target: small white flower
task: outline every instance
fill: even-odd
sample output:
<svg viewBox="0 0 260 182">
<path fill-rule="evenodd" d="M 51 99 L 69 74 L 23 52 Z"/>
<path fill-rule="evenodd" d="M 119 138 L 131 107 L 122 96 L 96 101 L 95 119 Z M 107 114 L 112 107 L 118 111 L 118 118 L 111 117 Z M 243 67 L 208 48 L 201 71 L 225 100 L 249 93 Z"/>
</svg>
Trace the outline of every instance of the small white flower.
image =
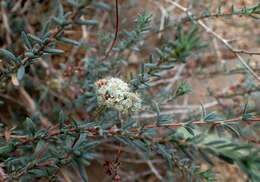
<svg viewBox="0 0 260 182">
<path fill-rule="evenodd" d="M 134 113 L 138 112 L 141 108 L 141 100 L 139 95 L 135 93 L 130 92 L 130 88 L 129 88 L 127 83 L 126 83 L 120 79 L 116 78 L 106 78 L 104 79 L 98 80 L 96 83 L 97 90 L 97 94 L 98 94 L 97 98 L 99 105 L 104 105 L 108 107 L 114 108 L 123 113 Z"/>
</svg>

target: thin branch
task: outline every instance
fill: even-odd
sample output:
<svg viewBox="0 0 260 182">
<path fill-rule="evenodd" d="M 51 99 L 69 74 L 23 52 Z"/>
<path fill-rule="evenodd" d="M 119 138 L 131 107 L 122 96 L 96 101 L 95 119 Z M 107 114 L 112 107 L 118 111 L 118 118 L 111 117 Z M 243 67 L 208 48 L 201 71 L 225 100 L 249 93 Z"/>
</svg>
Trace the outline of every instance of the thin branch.
<svg viewBox="0 0 260 182">
<path fill-rule="evenodd" d="M 241 12 L 237 12 L 223 13 L 218 13 L 206 15 L 202 15 L 197 17 L 186 17 L 181 20 L 181 23 L 185 23 L 188 22 L 201 20 L 211 18 L 227 17 L 236 16 L 244 16 L 250 14 L 247 12 L 239 11 Z"/>
<path fill-rule="evenodd" d="M 252 55 L 260 55 L 260 52 L 252 52 L 245 50 L 232 50 L 235 52 L 239 54 L 243 54 Z"/>
<path fill-rule="evenodd" d="M 198 21 L 199 25 L 201 25 L 206 31 L 206 32 L 210 33 L 212 35 L 220 41 L 232 52 L 237 56 L 240 62 L 251 74 L 258 82 L 260 82 L 260 78 L 259 77 L 246 62 L 240 55 L 241 53 L 245 53 L 245 51 L 240 51 L 233 48 L 228 42 L 228 41 L 224 39 L 219 35 L 217 33 L 213 31 L 200 20 Z"/>
<path fill-rule="evenodd" d="M 6 2 L 2 2 L 1 5 L 2 13 L 1 11 L 3 21 L 3 25 L 6 30 L 6 36 L 8 45 L 10 45 L 12 42 L 11 35 L 12 33 L 9 23 L 6 11 L 5 12 L 4 3 Z"/>
<path fill-rule="evenodd" d="M 260 82 L 260 78 L 250 67 L 246 62 L 240 55 L 241 53 L 245 53 L 248 51 L 241 51 L 237 50 L 231 46 L 228 42 L 228 41 L 223 38 L 218 34 L 208 27 L 202 20 L 199 20 L 194 23 L 196 23 L 202 27 L 206 32 L 212 35 L 217 39 L 223 43 L 227 48 L 237 56 L 240 62 L 251 74 L 258 82 Z M 188 9 L 173 1 L 170 1 L 168 0 L 166 1 L 174 5 L 181 10 L 187 13 L 188 16 L 193 16 L 193 15 Z"/>
<path fill-rule="evenodd" d="M 240 122 L 242 121 L 247 123 L 260 122 L 260 118 L 256 118 L 247 120 L 243 120 L 243 118 L 239 117 L 240 118 L 235 118 L 226 120 L 212 121 L 197 121 L 191 122 L 188 124 L 199 125 L 220 125 L 226 123 Z M 99 132 L 99 128 L 84 128 L 80 129 L 76 128 L 71 128 L 66 131 L 62 131 L 56 132 L 50 134 L 45 138 L 49 139 L 55 136 L 67 134 L 65 133 L 78 133 L 83 131 L 87 131 L 92 133 L 87 135 L 91 137 L 96 136 L 100 136 Z M 178 123 L 169 123 L 161 125 L 156 125 L 154 124 L 145 126 L 141 128 L 137 128 L 129 129 L 128 132 L 137 132 L 144 129 L 157 128 L 179 127 L 185 126 L 188 123 L 182 122 Z M 144 136 L 140 135 L 136 135 L 134 134 L 129 136 L 136 139 L 147 139 L 156 142 L 166 142 L 169 140 L 154 138 L 148 138 Z M 125 134 L 123 132 L 116 129 L 107 129 L 109 130 L 104 130 L 104 133 L 108 134 L 121 136 Z M 29 143 L 36 142 L 40 140 L 40 137 L 38 137 L 34 138 L 28 139 L 17 144 L 17 147 L 25 145 Z"/>
<path fill-rule="evenodd" d="M 161 181 L 165 180 L 163 178 L 155 167 L 151 161 L 152 160 L 147 160 L 147 163 L 149 167 L 156 177 Z"/>
<path fill-rule="evenodd" d="M 118 36 L 119 28 L 119 11 L 118 4 L 118 0 L 115 0 L 116 10 L 116 25 L 115 29 L 114 38 L 112 42 L 106 52 L 105 57 L 101 60 L 106 60 L 106 59 L 109 55 L 113 48 L 116 42 Z"/>
</svg>

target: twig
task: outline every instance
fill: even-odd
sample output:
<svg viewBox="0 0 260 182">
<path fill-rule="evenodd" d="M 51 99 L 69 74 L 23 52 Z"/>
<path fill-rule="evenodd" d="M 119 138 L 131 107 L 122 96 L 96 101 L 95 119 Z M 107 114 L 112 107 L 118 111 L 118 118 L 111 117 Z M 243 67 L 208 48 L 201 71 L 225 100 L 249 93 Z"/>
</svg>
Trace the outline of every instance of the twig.
<svg viewBox="0 0 260 182">
<path fill-rule="evenodd" d="M 168 90 L 172 89 L 172 87 L 175 83 L 177 81 L 180 79 L 181 74 L 183 71 L 186 65 L 187 64 L 184 64 L 180 65 L 178 69 L 176 74 L 170 82 L 165 89 L 166 91 L 170 91 Z"/>
<path fill-rule="evenodd" d="M 223 43 L 227 48 L 237 56 L 240 62 L 251 74 L 258 82 L 260 82 L 260 78 L 258 76 L 249 66 L 246 62 L 240 55 L 242 53 L 247 53 L 247 51 L 243 51 L 237 50 L 231 46 L 228 42 L 228 41 L 223 38 L 218 34 L 211 29 L 204 23 L 203 24 L 202 20 L 199 20 L 194 23 L 196 23 L 202 27 L 206 32 L 212 35 L 217 39 Z M 166 1 L 174 5 L 181 10 L 187 13 L 188 16 L 193 16 L 193 15 L 188 9 L 173 1 L 168 0 Z"/>
<path fill-rule="evenodd" d="M 161 17 L 159 31 L 160 31 L 158 35 L 159 40 L 162 36 L 162 32 L 160 32 L 164 29 L 165 25 L 165 21 L 168 16 L 168 13 L 167 12 L 161 4 L 162 3 L 155 2 L 156 5 L 160 7 L 159 8 L 161 12 Z"/>
<path fill-rule="evenodd" d="M 18 89 L 20 94 L 22 98 L 26 104 L 25 103 L 25 107 L 30 116 L 32 116 L 37 110 L 37 109 L 36 105 L 34 101 L 31 97 L 23 87 L 22 87 Z M 39 118 L 39 119 L 44 127 L 48 127 L 52 125 L 52 124 L 49 120 L 44 117 L 40 115 Z"/>
<path fill-rule="evenodd" d="M 6 2 L 2 2 L 1 4 L 2 8 L 1 7 L 2 11 L 2 14 L 1 12 L 3 20 L 3 24 L 6 30 L 6 36 L 8 45 L 10 45 L 12 43 L 11 36 L 10 36 L 12 32 L 10 27 L 9 25 L 8 18 L 6 12 L 4 8 L 4 3 Z"/>
<path fill-rule="evenodd" d="M 249 66 L 246 62 L 240 55 L 240 53 L 245 53 L 245 51 L 239 50 L 234 49 L 228 42 L 228 41 L 224 39 L 219 35 L 215 32 L 213 31 L 208 27 L 201 21 L 200 20 L 198 21 L 199 25 L 200 25 L 209 33 L 219 40 L 232 52 L 237 56 L 240 62 L 252 75 L 258 82 L 260 82 L 260 78 L 258 76 Z"/>
<path fill-rule="evenodd" d="M 181 105 L 175 106 L 177 105 L 162 105 L 161 108 L 163 109 L 167 109 L 167 111 L 163 111 L 159 114 L 161 114 L 161 116 L 166 115 L 183 114 L 186 114 L 190 112 L 197 113 L 197 109 L 198 110 L 202 107 L 199 105 L 189 105 L 185 106 Z M 142 119 L 145 119 L 157 117 L 157 114 L 155 113 L 145 113 L 138 116 L 134 118 Z M 211 102 L 204 104 L 204 108 L 210 108 L 216 106 L 218 104 L 217 101 L 212 101 L 214 102 Z"/>
<path fill-rule="evenodd" d="M 215 17 L 214 18 L 224 17 L 239 16 L 248 15 L 248 12 L 244 12 L 242 11 L 240 12 L 236 12 L 238 13 L 233 12 L 229 13 L 218 13 L 206 15 L 204 15 L 196 17 L 187 17 L 186 19 L 186 17 L 181 20 L 181 23 L 185 23 L 188 22 L 201 20 L 211 18 Z"/>
<path fill-rule="evenodd" d="M 242 121 L 247 123 L 260 122 L 260 118 L 256 118 L 247 120 L 243 120 L 240 116 L 239 118 L 235 118 L 226 120 L 212 121 L 198 121 L 190 122 L 190 124 L 197 125 L 220 125 L 225 123 L 238 122 Z M 76 128 L 71 128 L 66 131 L 62 131 L 56 132 L 50 134 L 45 138 L 49 139 L 55 136 L 67 134 L 65 133 L 78 133 L 83 131 L 87 131 L 92 133 L 87 135 L 91 137 L 96 136 L 100 136 L 98 132 L 100 128 L 84 128 L 80 129 Z M 187 124 L 188 123 L 182 122 L 178 123 L 169 123 L 161 125 L 157 125 L 153 124 L 154 125 L 148 125 L 141 128 L 137 128 L 129 129 L 128 132 L 137 132 L 141 130 L 141 129 L 160 128 L 177 127 L 181 127 Z M 169 141 L 164 139 L 158 138 L 148 138 L 144 136 L 140 135 L 136 135 L 134 134 L 129 136 L 136 139 L 147 139 L 156 142 L 166 142 Z M 104 130 L 104 133 L 114 135 L 122 136 L 125 134 L 124 133 L 116 129 L 107 129 L 109 130 Z M 28 139 L 17 144 L 17 146 L 22 146 L 27 144 L 30 143 L 39 141 L 40 139 L 41 138 L 38 137 L 34 138 Z"/>
<path fill-rule="evenodd" d="M 152 160 L 147 160 L 147 163 L 151 170 L 160 181 L 165 180 L 163 178 L 155 167 L 151 161 Z"/>
<path fill-rule="evenodd" d="M 176 81 L 180 78 L 181 72 L 182 72 L 184 67 L 185 67 L 185 64 L 183 64 L 177 67 L 176 65 L 176 70 L 177 70 L 174 77 L 165 79 L 161 79 L 154 81 L 149 82 L 149 83 L 152 87 L 158 85 L 158 84 L 162 84 L 171 83 L 171 84 L 170 88 L 167 88 L 168 91 Z M 165 75 L 163 74 L 165 73 L 160 73 L 161 76 Z M 165 72 L 167 73 L 170 71 Z"/>
<path fill-rule="evenodd" d="M 116 10 L 116 25 L 115 29 L 114 38 L 112 42 L 106 52 L 105 57 L 101 60 L 106 60 L 106 59 L 109 55 L 113 48 L 116 42 L 119 30 L 119 13 L 118 4 L 118 0 L 115 0 Z"/>
<path fill-rule="evenodd" d="M 235 52 L 239 54 L 243 54 L 254 55 L 260 55 L 260 52 L 252 52 L 244 50 L 232 50 Z"/>
</svg>

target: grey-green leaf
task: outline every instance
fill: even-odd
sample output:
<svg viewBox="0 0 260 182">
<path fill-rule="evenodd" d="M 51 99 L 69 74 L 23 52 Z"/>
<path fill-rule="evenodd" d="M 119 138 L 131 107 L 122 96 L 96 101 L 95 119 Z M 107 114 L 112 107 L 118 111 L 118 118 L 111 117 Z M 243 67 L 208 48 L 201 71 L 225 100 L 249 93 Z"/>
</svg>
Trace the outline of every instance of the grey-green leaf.
<svg viewBox="0 0 260 182">
<path fill-rule="evenodd" d="M 86 172 L 86 170 L 82 163 L 78 160 L 75 160 L 75 166 L 78 170 L 79 173 L 81 177 L 84 182 L 88 182 L 88 176 Z"/>
<path fill-rule="evenodd" d="M 23 41 L 25 45 L 28 49 L 32 49 L 32 46 L 27 35 L 23 30 L 21 35 L 23 40 Z"/>
<path fill-rule="evenodd" d="M 58 39 L 58 40 L 65 43 L 74 45 L 78 46 L 81 44 L 79 42 L 71 39 L 65 38 L 62 38 Z"/>
<path fill-rule="evenodd" d="M 30 39 L 35 41 L 36 42 L 40 44 L 41 44 L 44 42 L 38 37 L 34 35 L 28 34 L 27 35 Z"/>
<path fill-rule="evenodd" d="M 64 53 L 64 51 L 59 49 L 45 49 L 44 52 L 52 54 L 60 54 Z"/>
<path fill-rule="evenodd" d="M 45 140 L 40 140 L 37 144 L 35 149 L 35 153 L 38 154 L 42 149 L 45 145 L 46 141 L 45 143 Z"/>
<path fill-rule="evenodd" d="M 61 126 L 63 126 L 65 119 L 65 114 L 62 109 L 59 113 L 59 117 L 58 120 Z"/>
<path fill-rule="evenodd" d="M 18 69 L 17 76 L 18 80 L 20 80 L 24 77 L 25 71 L 25 70 L 24 66 L 22 66 Z"/>
<path fill-rule="evenodd" d="M 0 149 L 0 158 L 1 156 L 2 155 L 3 155 L 7 154 L 15 149 L 15 146 L 13 144 L 9 144 L 7 145 L 1 146 Z"/>
<path fill-rule="evenodd" d="M 1 55 L 5 58 L 9 60 L 16 62 L 14 63 L 20 64 L 21 63 L 20 59 L 15 56 L 14 54 L 9 51 L 5 49 L 0 49 L 0 55 Z"/>
<path fill-rule="evenodd" d="M 95 20 L 75 20 L 74 22 L 75 24 L 86 25 L 95 25 L 99 24 L 99 22 Z"/>
</svg>

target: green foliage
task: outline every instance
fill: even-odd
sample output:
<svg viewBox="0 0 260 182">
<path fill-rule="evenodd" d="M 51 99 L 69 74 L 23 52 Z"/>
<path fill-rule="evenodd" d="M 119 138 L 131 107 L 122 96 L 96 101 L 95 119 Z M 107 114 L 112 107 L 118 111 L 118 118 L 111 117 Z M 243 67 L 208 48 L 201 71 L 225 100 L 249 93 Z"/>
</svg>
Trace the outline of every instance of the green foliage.
<svg viewBox="0 0 260 182">
<path fill-rule="evenodd" d="M 177 40 L 169 41 L 167 45 L 163 49 L 158 51 L 159 52 L 162 59 L 167 60 L 178 61 L 186 63 L 186 57 L 190 56 L 192 50 L 200 49 L 201 48 L 205 46 L 206 45 L 199 42 L 199 41 L 201 37 L 197 32 L 197 27 L 194 27 L 191 31 L 186 34 L 183 31 L 182 27 L 177 27 L 177 32 L 176 37 L 178 37 Z"/>
<path fill-rule="evenodd" d="M 188 181 L 216 181 L 218 172 L 212 167 L 217 165 L 217 160 L 221 160 L 230 165 L 238 165 L 247 175 L 249 180 L 260 181 L 259 170 L 259 149 L 247 141 L 241 142 L 249 132 L 257 133 L 259 128 L 253 122 L 260 121 L 256 114 L 250 110 L 249 104 L 245 105 L 241 112 L 234 111 L 230 112 L 226 110 L 206 112 L 206 106 L 201 103 L 201 116 L 190 109 L 184 118 L 165 113 L 164 108 L 178 105 L 185 94 L 192 94 L 190 82 L 178 80 L 182 73 L 176 73 L 176 69 L 188 63 L 190 59 L 195 58 L 194 53 L 203 52 L 210 42 L 206 42 L 198 26 L 186 23 L 190 21 L 195 22 L 204 18 L 230 16 L 236 15 L 256 18 L 260 13 L 259 4 L 250 8 L 234 9 L 228 14 L 218 12 L 217 15 L 207 12 L 200 17 L 190 16 L 183 18 L 181 23 L 166 27 L 171 33 L 164 32 L 156 48 L 152 47 L 147 52 L 143 52 L 150 44 L 149 36 L 158 33 L 157 15 L 144 11 L 138 14 L 133 20 L 125 19 L 120 19 L 120 24 L 125 22 L 134 26 L 119 30 L 119 37 L 115 46 L 106 60 L 102 59 L 111 43 L 113 37 L 107 32 L 113 24 L 103 24 L 103 14 L 106 13 L 112 17 L 112 4 L 99 1 L 83 0 L 51 1 L 50 9 L 33 34 L 29 27 L 19 30 L 19 41 L 13 43 L 14 49 L 0 48 L 0 56 L 5 65 L 0 67 L 0 81 L 10 95 L 0 94 L 1 98 L 9 100 L 17 104 L 8 103 L 5 109 L 6 101 L 1 101 L 0 109 L 8 113 L 1 114 L 0 132 L 0 172 L 7 175 L 5 181 L 30 181 L 41 180 L 58 181 L 64 178 L 74 181 L 80 178 L 86 182 L 90 180 L 88 169 L 97 161 L 107 168 L 106 173 L 113 181 L 117 181 L 120 172 L 129 174 L 134 165 L 127 165 L 127 158 L 131 162 L 138 162 L 137 158 L 145 162 L 158 179 L 162 178 L 156 173 L 157 167 L 165 181 L 177 181 L 182 178 Z M 106 84 L 109 77 L 120 77 L 128 83 L 129 91 L 142 99 L 142 107 L 139 113 L 122 113 L 118 110 L 101 105 L 97 101 L 99 96 L 96 91 Z M 244 77 L 248 84 L 234 95 L 216 95 L 209 93 L 219 100 L 245 94 L 250 97 L 259 91 L 259 86 L 249 79 L 245 70 Z M 164 78 L 168 73 L 170 77 L 177 75 L 174 86 L 168 86 Z M 10 12 L 15 11 L 10 9 L 16 2 L 12 0 L 3 3 Z M 249 127 L 245 129 L 243 123 L 250 123 L 255 126 L 253 130 Z M 36 2 L 31 5 L 35 8 L 43 6 L 40 2 Z M 117 104 L 126 102 L 127 98 L 116 100 Z M 105 96 L 107 100 L 112 100 L 111 95 L 108 91 Z M 199 166 L 206 163 L 209 169 L 204 170 Z M 155 81 L 163 81 L 161 86 L 155 85 Z M 143 178 L 136 171 L 136 178 Z M 75 35 L 81 29 L 83 35 Z M 135 71 L 129 71 L 131 66 L 135 67 Z M 11 13 L 9 18 L 14 24 Z M 104 26 L 104 30 L 100 30 L 99 26 Z M 155 116 L 149 119 L 151 112 Z M 138 56 L 136 62 L 131 60 Z M 159 159 L 158 164 L 152 161 Z M 75 31 L 71 36 L 70 31 Z M 32 15 L 37 12 L 32 11 Z"/>
</svg>

